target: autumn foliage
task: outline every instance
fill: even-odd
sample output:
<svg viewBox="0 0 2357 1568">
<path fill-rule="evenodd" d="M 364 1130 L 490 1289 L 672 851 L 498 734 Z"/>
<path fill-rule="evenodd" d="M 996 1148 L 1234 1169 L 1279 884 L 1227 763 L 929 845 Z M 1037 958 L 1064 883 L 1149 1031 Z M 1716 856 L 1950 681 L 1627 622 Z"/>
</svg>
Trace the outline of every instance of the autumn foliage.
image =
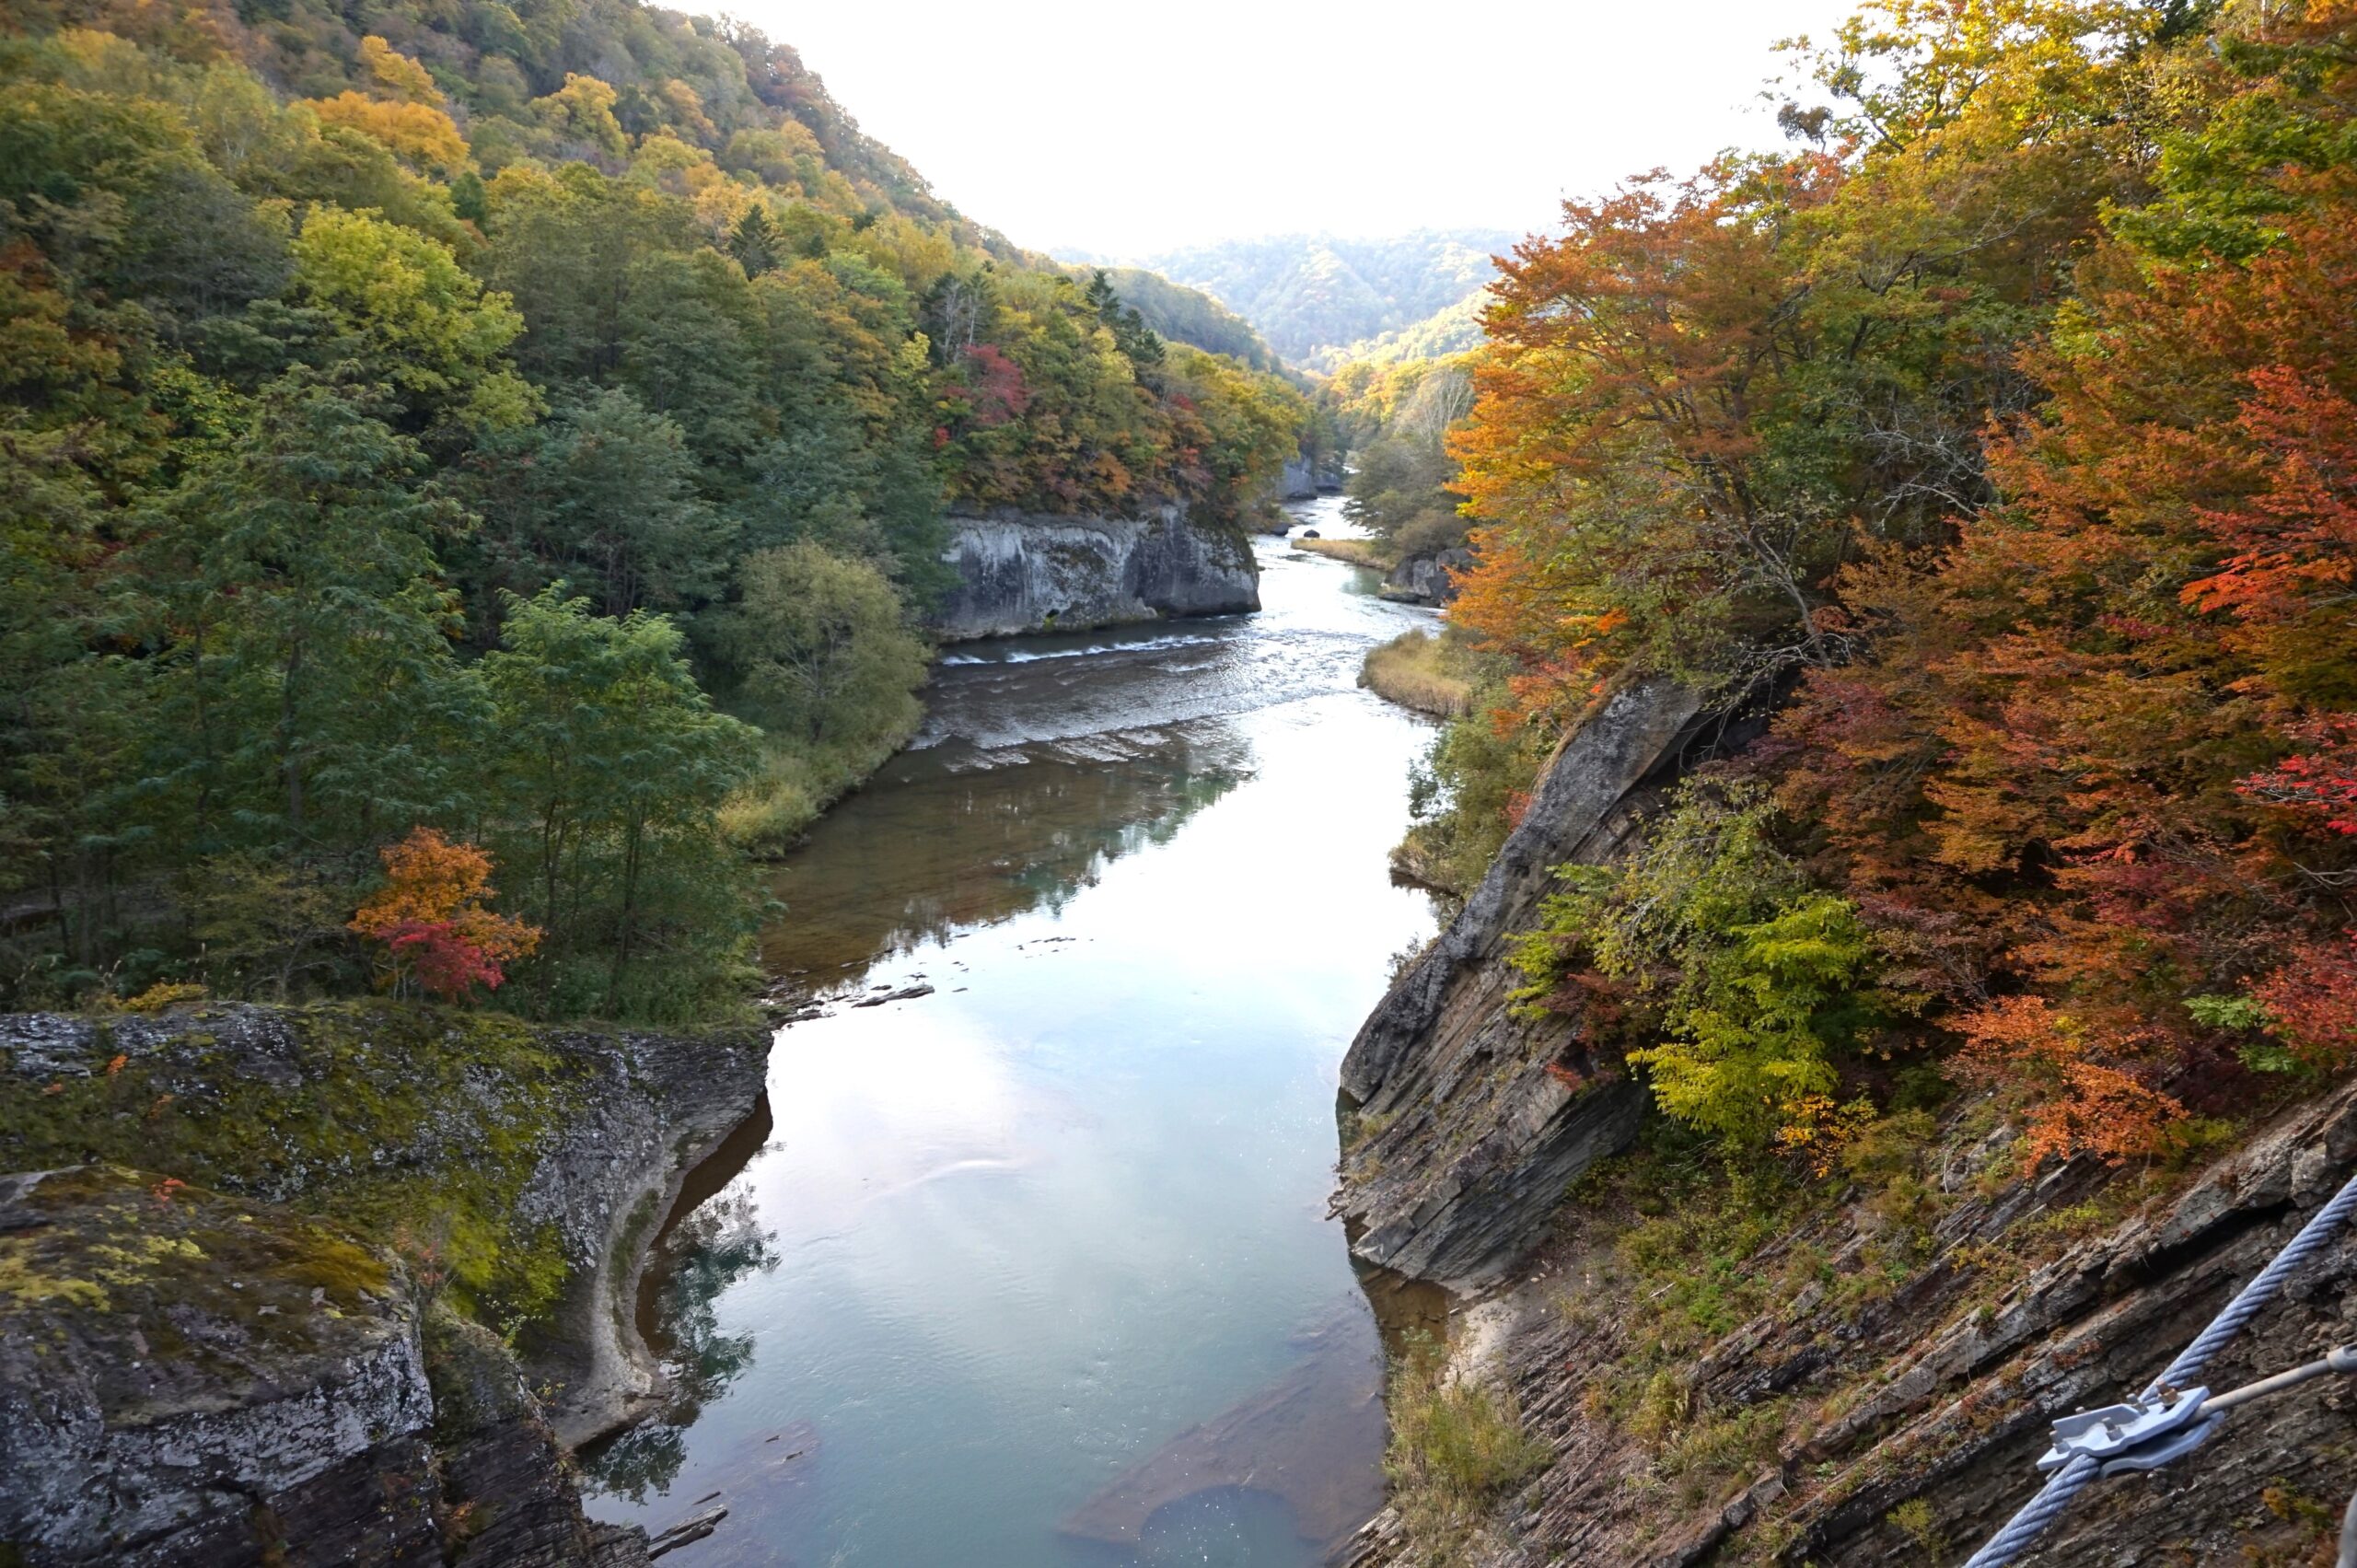
<svg viewBox="0 0 2357 1568">
<path fill-rule="evenodd" d="M 385 983 L 397 988 L 410 983 L 445 1001 L 462 998 L 478 987 L 494 991 L 505 981 L 505 965 L 530 954 L 540 943 L 540 930 L 520 921 L 493 913 L 485 906 L 496 896 L 490 885 L 492 857 L 471 844 L 451 842 L 437 830 L 419 827 L 400 842 L 380 851 L 387 880 L 349 922 L 351 931 L 382 947 L 386 958 Z"/>
<path fill-rule="evenodd" d="M 1562 725 L 1611 680 L 1657 671 L 1781 712 L 1742 765 L 1772 783 L 1786 846 L 1874 932 L 1881 982 L 1925 999 L 1918 1047 L 2018 1107 L 2038 1156 L 2150 1157 L 2186 1119 L 2258 1104 L 2279 1076 L 2345 1070 L 2357 1048 L 2357 300 L 2356 15 L 2320 4 L 2304 20 L 2227 10 L 2208 38 L 2142 10 L 2003 0 L 1924 7 L 1895 1 L 1848 44 L 1898 60 L 1896 78 L 1828 73 L 1854 112 L 1817 126 L 1821 147 L 1567 206 L 1563 232 L 1522 246 L 1496 287 L 1476 411 L 1456 436 L 1480 556 L 1455 616 L 1515 661 L 1504 722 Z"/>
</svg>

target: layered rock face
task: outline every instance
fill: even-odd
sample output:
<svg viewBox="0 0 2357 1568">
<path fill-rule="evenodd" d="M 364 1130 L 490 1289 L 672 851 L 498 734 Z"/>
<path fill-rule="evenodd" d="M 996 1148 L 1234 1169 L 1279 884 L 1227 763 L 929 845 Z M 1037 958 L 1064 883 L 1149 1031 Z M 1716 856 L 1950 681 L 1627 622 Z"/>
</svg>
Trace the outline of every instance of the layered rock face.
<svg viewBox="0 0 2357 1568">
<path fill-rule="evenodd" d="M 1526 1022 L 1512 1016 L 1506 995 L 1517 981 L 1503 961 L 1510 934 L 1530 927 L 1558 864 L 1609 861 L 1701 733 L 1696 696 L 1659 680 L 1620 691 L 1564 743 L 1542 777 L 1528 811 L 1456 919 L 1401 975 L 1359 1031 L 1341 1066 L 1342 1087 L 1357 1103 L 1359 1138 L 1346 1152 L 1337 1205 L 1353 1236 L 1353 1250 L 1366 1261 L 1464 1291 L 1492 1283 L 1544 1234 L 1562 1189 L 1593 1162 L 1623 1147 L 1635 1130 L 1642 1098 L 1630 1084 L 1597 1080 L 1574 1028 L 1558 1020 Z"/>
<path fill-rule="evenodd" d="M 413 1314 L 386 1262 L 332 1227 L 120 1168 L 87 1167 L 0 1178 L 0 1537 L 35 1562 L 148 1564 L 253 1562 L 286 1527 L 262 1516 L 297 1513 L 312 1544 L 361 1561 L 430 1563 L 440 1556 L 424 1433 L 432 1410 Z"/>
<path fill-rule="evenodd" d="M 2168 1362 L 2357 1168 L 2357 1085 L 2312 1097 L 2189 1168 L 2026 1166 L 1997 1103 L 1972 1098 L 1924 1117 L 1887 1169 L 1863 1164 L 1759 1230 L 1706 1215 L 1688 1258 L 1636 1263 L 1625 1242 L 1660 1202 L 1604 1182 L 1567 1202 L 1573 1180 L 1631 1139 L 1643 1109 L 1640 1089 L 1596 1070 L 1576 1016 L 1517 1020 L 1507 1004 L 1506 937 L 1531 925 L 1553 865 L 1609 863 L 1629 849 L 1678 772 L 1748 727 L 1710 726 L 1688 693 L 1656 684 L 1623 690 L 1562 746 L 1500 857 L 1455 922 L 1401 976 L 1353 1041 L 1341 1076 L 1357 1107 L 1338 1202 L 1362 1258 L 1458 1292 L 1447 1351 L 1453 1375 L 1499 1381 L 1551 1458 L 1538 1474 L 1504 1491 L 1447 1560 L 1485 1568 L 1768 1562 L 1835 1568 L 1960 1561 L 2036 1492 L 2052 1419 L 2131 1397 Z M 2237 1410 L 2211 1444 L 2154 1475 L 2105 1480 L 2083 1496 L 2025 1562 L 2081 1565 L 2326 1562 L 2357 1471 L 2357 1385 L 2332 1377 Z M 2357 1338 L 2357 1228 L 2343 1234 L 2202 1375 L 2220 1392 L 2289 1368 Z M 1345 1560 L 1359 1568 L 1434 1561 L 1396 1511 L 1364 1528 Z"/>
<path fill-rule="evenodd" d="M 952 540 L 944 558 L 956 571 L 959 581 L 936 615 L 935 631 L 946 641 L 1258 610 L 1258 568 L 1248 545 L 1240 534 L 1195 523 L 1179 505 L 1166 505 L 1136 517 L 1074 517 L 1007 512 L 951 519 Z"/>
<path fill-rule="evenodd" d="M 87 1338 L 81 1359 L 0 1365 L 11 1413 L 0 1413 L 0 1477 L 41 1476 L 38 1489 L 0 1478 L 0 1542 L 55 1540 L 30 1562 L 261 1562 L 259 1541 L 289 1562 L 440 1561 L 448 1531 L 484 1542 L 474 1561 L 520 1564 L 630 1562 L 627 1540 L 585 1525 L 560 1453 L 644 1412 L 660 1399 L 662 1377 L 634 1330 L 633 1307 L 644 1250 L 689 1171 L 753 1109 L 763 1085 L 769 1037 L 750 1028 L 681 1037 L 530 1027 L 512 1019 L 373 1004 L 291 1008 L 215 1004 L 153 1016 L 0 1016 L 0 1122 L 13 1129 L 19 1161 L 87 1150 L 145 1167 L 140 1177 L 17 1176 L 0 1215 L 0 1315 L 39 1308 Z M 523 1368 L 500 1342 L 460 1322 L 425 1335 L 396 1269 L 355 1236 L 427 1235 L 456 1214 L 450 1247 L 482 1225 L 502 1225 L 499 1256 L 528 1248 L 536 1276 L 563 1279 L 553 1304 L 522 1336 Z M 89 1523 L 73 1500 L 105 1495 L 120 1473 L 124 1494 L 165 1499 Z M 0 1324 L 12 1347 L 59 1330 Z M 556 1397 L 548 1411 L 521 1392 L 525 1374 Z M 445 1366 L 463 1366 L 464 1398 L 445 1398 Z M 140 1559 L 123 1541 L 172 1541 Z M 161 1241 L 128 1241 L 145 1221 Z M 4 1448 L 30 1443 L 20 1465 Z"/>
<path fill-rule="evenodd" d="M 648 1561 L 642 1533 L 595 1526 L 584 1517 L 550 1433 L 504 1348 L 483 1330 L 441 1316 L 429 1335 L 411 1284 L 385 1259 L 339 1226 L 146 1173 L 93 1165 L 0 1179 L 0 1539 L 29 1563 L 167 1568 L 256 1563 L 634 1567 Z"/>
<path fill-rule="evenodd" d="M 1960 1562 L 2035 1493 L 2053 1418 L 2129 1398 L 2160 1371 L 2357 1168 L 2357 1087 L 2283 1113 L 2234 1153 L 2107 1221 L 2104 1189 L 2138 1179 L 2089 1161 L 2028 1177 L 2007 1174 L 2005 1136 L 1948 1139 L 1936 1181 L 1946 1205 L 1914 1266 L 1888 1279 L 1888 1223 L 1860 1200 L 1773 1239 L 1737 1267 L 1772 1278 L 1803 1249 L 1823 1258 L 1821 1280 L 1732 1330 L 1684 1369 L 1678 1394 L 1693 1426 L 1736 1431 L 1747 1415 L 1770 1434 L 1743 1461 L 1665 1476 L 1657 1447 L 1609 1418 L 1608 1381 L 1646 1306 L 1612 1292 L 1610 1231 L 1572 1213 L 1561 1248 L 1533 1266 L 1537 1277 L 1472 1310 L 1461 1370 L 1500 1376 L 1515 1391 L 1526 1426 L 1554 1452 L 1549 1469 L 1498 1504 L 1488 1535 L 1458 1560 L 1485 1568 L 1586 1568 L 1749 1562 L 1844 1567 Z M 2120 1568 L 2131 1564 L 2325 1563 L 2357 1474 L 2357 1388 L 2328 1377 L 2242 1407 L 2210 1443 L 2159 1471 L 2097 1480 L 2021 1561 L 2043 1568 Z M 2357 1337 L 2357 1233 L 2344 1233 L 2207 1366 L 2201 1382 L 2219 1392 L 2296 1366 Z M 1387 1512 L 1364 1531 L 1349 1562 L 1360 1567 L 1415 1562 L 1398 1516 Z M 2048 1256 L 2009 1278 L 2000 1264 L 2027 1231 Z M 1861 1303 L 1842 1286 L 1878 1274 L 1888 1288 Z"/>
</svg>

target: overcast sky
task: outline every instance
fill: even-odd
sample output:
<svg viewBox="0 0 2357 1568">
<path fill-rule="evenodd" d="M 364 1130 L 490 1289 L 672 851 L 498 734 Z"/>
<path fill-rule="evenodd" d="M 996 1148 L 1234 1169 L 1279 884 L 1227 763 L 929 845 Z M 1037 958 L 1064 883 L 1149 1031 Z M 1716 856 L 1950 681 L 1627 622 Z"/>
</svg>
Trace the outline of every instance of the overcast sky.
<svg viewBox="0 0 2357 1568">
<path fill-rule="evenodd" d="M 1026 247 L 1134 257 L 1180 246 L 1300 229 L 1373 238 L 1425 226 L 1485 226 L 1522 230 L 1549 224 L 1562 195 L 1598 192 L 1624 174 L 1659 165 L 1689 168 L 1724 145 L 1768 145 L 1780 138 L 1757 92 L 1780 65 L 1770 45 L 1791 33 L 1823 33 L 1852 8 L 1848 0 L 1561 0 L 1539 4 L 1439 0 L 1409 7 L 1367 0 L 1167 0 L 1149 6 L 1109 0 L 736 0 L 726 7 L 797 49 L 866 131 L 911 160 L 944 198 Z"/>
</svg>

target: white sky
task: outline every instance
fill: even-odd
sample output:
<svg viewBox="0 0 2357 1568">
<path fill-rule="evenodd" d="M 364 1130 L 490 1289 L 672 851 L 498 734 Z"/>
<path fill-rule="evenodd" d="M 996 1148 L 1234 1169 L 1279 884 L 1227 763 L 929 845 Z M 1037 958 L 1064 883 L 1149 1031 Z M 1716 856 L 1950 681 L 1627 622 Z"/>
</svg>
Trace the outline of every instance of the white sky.
<svg viewBox="0 0 2357 1568">
<path fill-rule="evenodd" d="M 725 7 L 795 48 L 866 131 L 906 157 L 946 200 L 1026 247 L 1134 256 L 1181 246 L 1295 230 L 1374 238 L 1426 226 L 1544 227 L 1563 194 L 1597 193 L 1623 175 L 1659 165 L 1688 169 L 1725 145 L 1769 145 L 1781 140 L 1758 88 L 1782 66 L 1769 46 L 1792 33 L 1824 34 L 1852 7 L 1847 0 L 1579 0 L 1392 4 L 1378 0 L 1163 0 L 1154 6 L 1104 0 L 735 0 Z"/>
</svg>

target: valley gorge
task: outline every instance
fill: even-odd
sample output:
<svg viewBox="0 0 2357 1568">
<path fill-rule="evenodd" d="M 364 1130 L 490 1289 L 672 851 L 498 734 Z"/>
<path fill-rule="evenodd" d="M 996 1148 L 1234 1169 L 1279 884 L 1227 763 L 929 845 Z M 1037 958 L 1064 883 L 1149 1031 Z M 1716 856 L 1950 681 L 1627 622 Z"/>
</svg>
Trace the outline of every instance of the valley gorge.
<svg viewBox="0 0 2357 1568">
<path fill-rule="evenodd" d="M 1289 14 L 798 9 L 799 39 L 644 0 L 27 0 L 0 9 L 0 1568 L 1630 1568 L 2356 1567 L 2357 830 L 2357 11 L 2348 0 L 1827 0 L 1821 15 L 1703 3 L 1671 19 L 1606 10 L 1318 20 L 1338 82 L 1303 91 Z M 1439 85 L 1464 104 L 1445 135 L 1376 136 Z"/>
</svg>

